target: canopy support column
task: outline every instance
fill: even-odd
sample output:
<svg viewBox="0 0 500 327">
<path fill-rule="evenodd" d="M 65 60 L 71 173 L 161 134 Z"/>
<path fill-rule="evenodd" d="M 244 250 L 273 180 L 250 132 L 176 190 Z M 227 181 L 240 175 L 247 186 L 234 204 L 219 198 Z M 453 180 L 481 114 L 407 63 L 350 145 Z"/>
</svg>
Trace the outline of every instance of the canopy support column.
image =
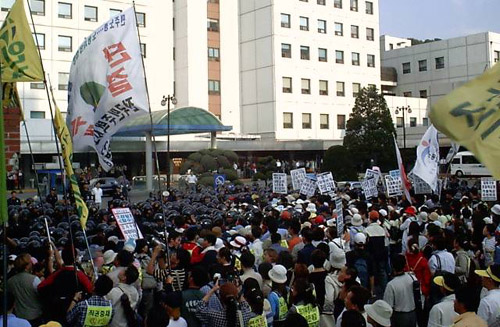
<svg viewBox="0 0 500 327">
<path fill-rule="evenodd" d="M 215 131 L 211 132 L 210 133 L 210 147 L 211 149 L 215 149 L 217 148 L 217 144 L 216 133 Z"/>
<path fill-rule="evenodd" d="M 146 183 L 146 187 L 148 192 L 152 191 L 153 189 L 153 162 L 152 157 L 153 153 L 152 148 L 152 136 L 150 132 L 146 132 L 145 135 L 146 140 L 145 149 L 145 157 Z"/>
</svg>

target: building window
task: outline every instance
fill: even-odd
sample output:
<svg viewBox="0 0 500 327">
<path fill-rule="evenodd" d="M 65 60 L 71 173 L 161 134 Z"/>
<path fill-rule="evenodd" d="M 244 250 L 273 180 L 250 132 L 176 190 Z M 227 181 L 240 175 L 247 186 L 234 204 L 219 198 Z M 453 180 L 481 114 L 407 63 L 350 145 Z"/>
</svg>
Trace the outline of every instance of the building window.
<svg viewBox="0 0 500 327">
<path fill-rule="evenodd" d="M 329 114 L 320 114 L 320 129 L 329 129 Z"/>
<path fill-rule="evenodd" d="M 311 114 L 309 113 L 303 113 L 302 116 L 302 128 L 305 129 L 311 129 Z"/>
<path fill-rule="evenodd" d="M 375 67 L 375 55 L 368 54 L 367 57 L 367 66 L 370 67 Z"/>
<path fill-rule="evenodd" d="M 343 64 L 344 62 L 344 51 L 336 50 L 336 63 Z"/>
<path fill-rule="evenodd" d="M 286 129 L 292 129 L 293 127 L 293 113 L 289 112 L 284 112 L 283 115 L 283 128 Z"/>
<path fill-rule="evenodd" d="M 346 116 L 344 115 L 337 115 L 337 129 L 340 130 L 345 130 L 346 126 Z"/>
<path fill-rule="evenodd" d="M 84 19 L 85 21 L 96 22 L 98 21 L 98 11 L 97 7 L 91 6 L 84 6 Z"/>
<path fill-rule="evenodd" d="M 397 117 L 396 123 L 396 127 L 400 128 L 403 127 L 404 122 L 403 121 L 403 117 Z"/>
<path fill-rule="evenodd" d="M 435 58 L 435 63 L 436 69 L 440 69 L 444 68 L 445 64 L 444 59 L 444 57 L 437 57 L 439 58 Z"/>
<path fill-rule="evenodd" d="M 343 82 L 336 82 L 336 86 L 337 90 L 336 92 L 337 96 L 345 97 L 345 83 Z"/>
<path fill-rule="evenodd" d="M 327 32 L 327 25 L 326 20 L 318 20 L 318 32 L 324 34 L 328 33 Z"/>
<path fill-rule="evenodd" d="M 394 48 L 394 44 L 390 43 L 389 46 L 389 50 L 393 50 Z"/>
<path fill-rule="evenodd" d="M 9 11 L 10 9 L 13 5 L 15 1 L 16 0 L 2 0 L 1 3 L 1 11 Z"/>
<path fill-rule="evenodd" d="M 358 0 L 350 0 L 350 10 L 352 11 L 356 11 L 357 13 L 358 9 Z"/>
<path fill-rule="evenodd" d="M 337 8 L 342 9 L 342 0 L 334 0 L 334 7 Z"/>
<path fill-rule="evenodd" d="M 214 3 L 215 4 L 219 3 L 219 0 L 208 0 L 209 3 Z"/>
<path fill-rule="evenodd" d="M 59 2 L 58 5 L 58 17 L 60 18 L 67 19 L 71 19 L 72 17 L 72 4 L 70 3 Z"/>
<path fill-rule="evenodd" d="M 37 34 L 33 34 L 36 43 L 35 46 L 37 43 L 41 51 L 45 49 L 45 34 L 41 33 L 35 33 Z"/>
<path fill-rule="evenodd" d="M 214 61 L 219 61 L 220 58 L 219 53 L 219 48 L 215 48 L 209 47 L 208 50 L 208 56 L 209 60 Z"/>
<path fill-rule="evenodd" d="M 412 92 L 410 91 L 405 91 L 407 92 L 403 92 L 403 96 L 406 97 L 412 97 Z"/>
<path fill-rule="evenodd" d="M 327 49 L 321 48 L 319 48 L 318 51 L 318 60 L 321 62 L 327 62 Z"/>
<path fill-rule="evenodd" d="M 374 29 L 372 28 L 366 28 L 366 39 L 370 41 L 374 41 Z"/>
<path fill-rule="evenodd" d="M 147 53 L 146 50 L 146 44 L 144 43 L 140 43 L 141 53 L 142 57 L 145 58 L 146 58 Z"/>
<path fill-rule="evenodd" d="M 417 125 L 417 118 L 415 117 L 410 117 L 410 127 L 416 127 Z"/>
<path fill-rule="evenodd" d="M 282 57 L 285 58 L 291 58 L 291 46 L 290 44 L 286 44 L 282 43 L 281 45 Z"/>
<path fill-rule="evenodd" d="M 118 9 L 110 9 L 109 12 L 110 13 L 110 17 L 112 17 L 116 16 L 121 13 L 122 13 L 122 10 Z"/>
<path fill-rule="evenodd" d="M 420 98 L 427 98 L 427 90 L 420 90 L 419 93 Z"/>
<path fill-rule="evenodd" d="M 419 60 L 418 62 L 419 68 L 419 72 L 422 72 L 427 71 L 427 60 Z"/>
<path fill-rule="evenodd" d="M 410 62 L 407 62 L 402 64 L 403 74 L 407 74 L 411 73 L 411 66 Z"/>
<path fill-rule="evenodd" d="M 495 63 L 499 61 L 500 59 L 500 51 L 494 51 L 494 61 Z"/>
<path fill-rule="evenodd" d="M 282 88 L 283 93 L 292 93 L 292 78 L 290 77 L 283 77 L 282 80 L 283 85 Z"/>
<path fill-rule="evenodd" d="M 207 21 L 207 30 L 209 31 L 218 32 L 219 30 L 219 21 L 218 19 L 214 19 L 208 18 Z"/>
<path fill-rule="evenodd" d="M 69 73 L 63 73 L 59 72 L 58 75 L 58 90 L 68 90 Z"/>
<path fill-rule="evenodd" d="M 71 36 L 67 36 L 59 35 L 58 38 L 58 50 L 64 52 L 72 52 L 72 38 Z"/>
<path fill-rule="evenodd" d="M 209 80 L 209 94 L 220 94 L 220 81 L 218 80 Z"/>
<path fill-rule="evenodd" d="M 373 14 L 373 3 L 368 1 L 365 2 L 366 6 L 366 14 L 374 15 Z"/>
<path fill-rule="evenodd" d="M 422 124 L 423 126 L 427 126 L 429 125 L 429 121 L 427 117 L 424 117 L 422 120 Z"/>
<path fill-rule="evenodd" d="M 291 15 L 282 13 L 281 16 L 281 27 L 286 28 L 290 28 L 290 16 Z"/>
<path fill-rule="evenodd" d="M 328 95 L 328 81 L 324 80 L 320 80 L 319 83 L 319 94 L 322 95 Z"/>
<path fill-rule="evenodd" d="M 39 15 L 44 16 L 45 14 L 45 0 L 30 0 L 31 12 L 31 13 L 35 15 Z"/>
<path fill-rule="evenodd" d="M 325 5 L 326 4 L 326 0 L 317 0 L 317 4 L 320 5 Z"/>
<path fill-rule="evenodd" d="M 354 38 L 359 38 L 359 27 L 355 25 L 351 25 L 351 37 Z"/>
<path fill-rule="evenodd" d="M 140 27 L 146 27 L 146 13 L 136 12 L 136 16 L 137 24 Z M 217 28 L 218 26 L 218 20 L 217 22 Z"/>
<path fill-rule="evenodd" d="M 358 96 L 361 89 L 361 84 L 359 83 L 354 83 L 352 84 L 353 92 L 353 97 L 356 98 Z"/>
<path fill-rule="evenodd" d="M 40 90 L 45 88 L 44 83 L 30 83 L 30 89 L 40 89 Z"/>
<path fill-rule="evenodd" d="M 336 22 L 335 25 L 335 35 L 338 36 L 343 36 L 343 24 L 341 23 Z"/>
<path fill-rule="evenodd" d="M 300 0 L 298 1 L 304 2 L 308 2 L 308 0 Z"/>
<path fill-rule="evenodd" d="M 301 59 L 305 60 L 309 60 L 310 58 L 309 47 L 307 46 L 301 46 L 300 49 L 301 55 Z"/>
<path fill-rule="evenodd" d="M 309 19 L 306 17 L 300 16 L 300 20 L 299 18 L 300 24 L 300 30 L 307 31 L 309 30 Z"/>
<path fill-rule="evenodd" d="M 357 66 L 361 65 L 360 64 L 360 57 L 359 53 L 357 53 L 353 52 L 352 55 L 352 65 Z"/>
<path fill-rule="evenodd" d="M 30 111 L 30 118 L 33 119 L 45 119 L 45 112 L 43 111 Z"/>
<path fill-rule="evenodd" d="M 301 93 L 304 94 L 309 94 L 311 93 L 310 86 L 310 79 L 301 79 Z"/>
</svg>

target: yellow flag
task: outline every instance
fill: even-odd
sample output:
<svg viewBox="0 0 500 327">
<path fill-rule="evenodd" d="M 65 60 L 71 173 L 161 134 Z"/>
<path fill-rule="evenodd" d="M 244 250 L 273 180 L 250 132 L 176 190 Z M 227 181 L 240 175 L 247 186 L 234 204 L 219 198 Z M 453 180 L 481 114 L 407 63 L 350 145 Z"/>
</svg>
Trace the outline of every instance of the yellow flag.
<svg viewBox="0 0 500 327">
<path fill-rule="evenodd" d="M 0 54 L 2 74 L 2 82 L 20 82 L 43 81 L 43 72 L 41 63 L 26 16 L 24 6 L 24 0 L 17 0 L 7 15 L 0 31 Z"/>
<path fill-rule="evenodd" d="M 2 95 L 2 107 L 5 109 L 19 108 L 21 112 L 21 116 L 22 115 L 21 104 L 17 89 L 16 83 L 3 83 L 2 86 L 3 90 Z"/>
<path fill-rule="evenodd" d="M 500 72 L 500 65 L 497 64 L 482 75 L 450 93 L 441 99 L 431 108 L 430 117 L 432 122 L 438 130 L 445 134 L 454 141 L 464 146 L 473 153 L 488 169 L 496 179 L 500 179 Z"/>
<path fill-rule="evenodd" d="M 57 132 L 57 135 L 60 141 L 62 155 L 64 162 L 66 174 L 69 178 L 75 201 L 82 228 L 85 229 L 86 224 L 88 217 L 88 209 L 85 203 L 81 197 L 77 179 L 72 167 L 72 142 L 70 133 L 59 109 L 52 93 L 52 99 L 54 104 L 55 110 L 54 124 Z"/>
</svg>

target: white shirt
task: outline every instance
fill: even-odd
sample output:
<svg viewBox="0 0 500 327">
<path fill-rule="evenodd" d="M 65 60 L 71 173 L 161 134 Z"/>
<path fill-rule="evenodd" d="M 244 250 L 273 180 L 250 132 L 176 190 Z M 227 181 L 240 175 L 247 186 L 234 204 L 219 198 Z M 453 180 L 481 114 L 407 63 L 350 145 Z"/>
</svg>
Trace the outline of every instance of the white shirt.
<svg viewBox="0 0 500 327">
<path fill-rule="evenodd" d="M 431 310 L 429 314 L 429 318 L 428 327 L 449 327 L 454 324 L 454 320 L 457 314 L 454 310 L 454 304 L 455 296 L 456 295 L 452 294 L 443 298 L 441 302 L 434 305 Z"/>
<path fill-rule="evenodd" d="M 429 267 L 432 275 L 438 270 L 445 271 L 449 272 L 453 274 L 455 271 L 455 260 L 452 254 L 444 250 L 440 251 L 434 251 L 429 261 Z M 439 257 L 439 260 L 436 258 Z"/>
<path fill-rule="evenodd" d="M 180 318 L 176 321 L 172 319 L 174 318 L 170 318 L 169 324 L 166 326 L 171 327 L 188 327 L 187 323 L 185 319 L 181 317 L 178 317 Z"/>
<path fill-rule="evenodd" d="M 131 285 L 121 283 L 117 285 L 119 286 L 113 288 L 106 296 L 107 299 L 111 301 L 113 307 L 114 313 L 112 320 L 109 325 L 109 327 L 126 327 L 128 326 L 123 307 L 121 301 L 121 297 L 124 293 L 128 295 L 132 309 L 136 310 L 135 309 L 138 303 L 139 298 L 139 294 L 135 287 Z"/>
<path fill-rule="evenodd" d="M 494 289 L 489 291 L 485 297 L 481 299 L 477 313 L 479 317 L 483 319 L 490 325 L 494 323 L 500 311 L 500 289 Z"/>
<path fill-rule="evenodd" d="M 101 188 L 94 187 L 92 190 L 92 194 L 93 194 L 95 199 L 95 203 L 102 203 L 102 200 L 103 192 Z"/>
<path fill-rule="evenodd" d="M 188 183 L 191 184 L 196 184 L 197 181 L 197 177 L 194 175 L 188 175 L 187 178 L 186 177 Z"/>
<path fill-rule="evenodd" d="M 387 302 L 396 312 L 410 312 L 415 310 L 415 305 L 413 291 L 413 279 L 407 273 L 403 273 L 405 274 L 394 277 L 387 285 L 384 295 L 383 300 Z"/>
</svg>

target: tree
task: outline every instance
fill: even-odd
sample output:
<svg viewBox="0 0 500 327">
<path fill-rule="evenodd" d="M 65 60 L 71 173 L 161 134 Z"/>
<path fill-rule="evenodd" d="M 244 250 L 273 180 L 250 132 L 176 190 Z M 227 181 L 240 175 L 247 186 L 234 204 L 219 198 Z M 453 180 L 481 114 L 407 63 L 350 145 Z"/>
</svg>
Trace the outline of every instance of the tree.
<svg viewBox="0 0 500 327">
<path fill-rule="evenodd" d="M 394 167 L 396 163 L 393 138 L 396 134 L 396 132 L 391 115 L 383 95 L 379 94 L 375 87 L 371 87 L 362 89 L 355 101 L 355 105 L 346 126 L 346 132 L 343 145 L 347 147 L 350 154 L 351 161 L 359 172 L 367 168 L 371 168 L 372 163 L 376 164 L 383 170 L 387 170 Z"/>
<path fill-rule="evenodd" d="M 348 150 L 345 146 L 341 145 L 337 145 L 329 148 L 325 153 L 322 167 L 322 171 L 325 172 L 331 171 L 334 176 L 335 180 L 340 181 L 344 181 L 357 180 L 357 171 L 352 164 L 351 157 Z"/>
</svg>

